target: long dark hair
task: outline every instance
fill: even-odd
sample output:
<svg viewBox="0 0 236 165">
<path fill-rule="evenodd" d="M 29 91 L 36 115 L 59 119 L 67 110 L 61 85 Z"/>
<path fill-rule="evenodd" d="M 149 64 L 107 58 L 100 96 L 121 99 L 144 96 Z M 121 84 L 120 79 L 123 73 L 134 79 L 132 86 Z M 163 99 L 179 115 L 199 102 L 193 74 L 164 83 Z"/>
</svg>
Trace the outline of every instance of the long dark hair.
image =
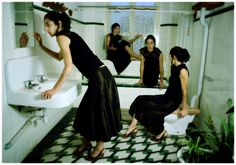
<svg viewBox="0 0 236 165">
<path fill-rule="evenodd" d="M 156 40 L 154 36 L 152 35 L 148 35 L 145 40 L 145 46 L 146 44 L 148 39 L 154 40 L 153 41 L 155 46 L 156 44 Z"/>
<path fill-rule="evenodd" d="M 112 33 L 113 31 L 116 27 L 120 27 L 121 26 L 117 23 L 113 23 L 115 24 L 112 24 L 111 29 Z"/>
<path fill-rule="evenodd" d="M 174 47 L 170 50 L 170 54 L 173 59 L 174 55 L 176 56 L 177 60 L 181 62 L 185 62 L 189 61 L 190 57 L 190 55 L 187 50 L 187 49 L 176 46 Z"/>
<path fill-rule="evenodd" d="M 59 21 L 63 22 L 62 23 L 62 26 L 63 30 L 68 31 L 70 31 L 71 25 L 70 27 L 71 23 L 71 20 L 69 16 L 65 13 L 64 12 L 62 13 L 57 12 L 53 11 L 51 11 L 47 13 L 44 17 L 44 19 L 47 18 L 54 22 L 57 25 L 59 25 Z"/>
</svg>

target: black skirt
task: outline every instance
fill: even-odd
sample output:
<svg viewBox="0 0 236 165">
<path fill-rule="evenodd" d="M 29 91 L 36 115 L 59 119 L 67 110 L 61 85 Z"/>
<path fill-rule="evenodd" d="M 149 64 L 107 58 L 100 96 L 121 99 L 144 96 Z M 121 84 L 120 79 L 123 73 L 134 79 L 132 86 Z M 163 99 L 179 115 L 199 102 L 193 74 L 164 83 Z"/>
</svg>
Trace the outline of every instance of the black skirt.
<svg viewBox="0 0 236 165">
<path fill-rule="evenodd" d="M 133 116 L 135 115 L 135 118 L 143 125 L 152 133 L 156 135 L 160 134 L 164 129 L 164 117 L 176 110 L 179 106 L 179 104 L 169 99 L 164 95 L 156 95 L 152 96 L 144 95 L 142 96 L 138 96 L 131 105 L 129 112 L 130 115 Z"/>
<path fill-rule="evenodd" d="M 121 114 L 119 98 L 117 87 L 114 79 L 107 67 L 103 67 L 98 69 L 88 83 L 88 88 L 80 104 L 73 124 L 73 128 L 85 138 L 91 141 L 103 141 L 105 142 L 110 140 L 112 136 L 116 136 L 122 128 L 121 119 Z"/>
<path fill-rule="evenodd" d="M 112 61 L 117 72 L 119 74 L 125 70 L 130 63 L 131 62 L 130 57 L 130 56 L 126 50 L 125 51 L 125 46 L 130 46 L 130 45 L 127 41 L 123 40 L 121 40 L 118 45 L 117 50 L 113 51 L 109 51 L 107 52 L 108 54 L 108 60 L 111 60 Z"/>
</svg>

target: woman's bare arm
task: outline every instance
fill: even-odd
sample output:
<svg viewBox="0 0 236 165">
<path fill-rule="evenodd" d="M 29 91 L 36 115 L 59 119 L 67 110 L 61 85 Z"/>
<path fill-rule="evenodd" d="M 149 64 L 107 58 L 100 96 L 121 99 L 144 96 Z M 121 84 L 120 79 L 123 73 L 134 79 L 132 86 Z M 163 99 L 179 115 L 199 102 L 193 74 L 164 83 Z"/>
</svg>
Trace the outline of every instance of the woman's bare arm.
<svg viewBox="0 0 236 165">
<path fill-rule="evenodd" d="M 48 99 L 52 97 L 61 87 L 64 82 L 67 78 L 68 76 L 71 72 L 73 68 L 73 64 L 70 50 L 69 46 L 70 42 L 70 39 L 68 37 L 64 36 L 58 36 L 57 39 L 57 41 L 61 50 L 60 53 L 64 62 L 64 67 L 62 72 L 58 80 L 52 89 L 50 89 L 42 93 L 42 98 Z"/>
<path fill-rule="evenodd" d="M 163 54 L 161 53 L 159 57 L 159 65 L 160 79 L 160 88 L 162 89 L 164 87 L 163 84 L 164 73 L 163 62 Z"/>
<path fill-rule="evenodd" d="M 181 87 L 182 91 L 182 111 L 180 111 L 179 115 L 182 116 L 188 115 L 187 114 L 187 92 L 188 76 L 188 71 L 186 69 L 182 69 L 180 72 Z"/>
<path fill-rule="evenodd" d="M 53 51 L 43 45 L 42 40 L 42 38 L 40 34 L 38 33 L 34 33 L 34 38 L 38 41 L 40 48 L 44 51 L 49 55 L 54 58 L 60 61 L 61 59 L 62 61 L 62 57 L 60 53 Z"/>
</svg>

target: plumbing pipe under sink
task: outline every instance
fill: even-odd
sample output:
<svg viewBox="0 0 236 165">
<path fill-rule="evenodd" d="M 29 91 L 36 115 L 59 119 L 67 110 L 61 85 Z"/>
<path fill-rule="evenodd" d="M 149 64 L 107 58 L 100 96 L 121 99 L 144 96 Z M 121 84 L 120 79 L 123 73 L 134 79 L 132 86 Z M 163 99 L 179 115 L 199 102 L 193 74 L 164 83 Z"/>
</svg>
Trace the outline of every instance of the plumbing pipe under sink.
<svg viewBox="0 0 236 165">
<path fill-rule="evenodd" d="M 41 115 L 35 115 L 29 118 L 24 124 L 16 133 L 11 139 L 7 144 L 6 142 L 4 149 L 6 150 L 11 148 L 17 139 L 25 130 L 27 128 L 31 125 L 32 125 L 32 123 L 38 120 L 42 120 L 45 123 L 47 123 L 47 116 L 44 108 L 40 109 L 38 110 L 40 110 L 44 113 Z"/>
</svg>

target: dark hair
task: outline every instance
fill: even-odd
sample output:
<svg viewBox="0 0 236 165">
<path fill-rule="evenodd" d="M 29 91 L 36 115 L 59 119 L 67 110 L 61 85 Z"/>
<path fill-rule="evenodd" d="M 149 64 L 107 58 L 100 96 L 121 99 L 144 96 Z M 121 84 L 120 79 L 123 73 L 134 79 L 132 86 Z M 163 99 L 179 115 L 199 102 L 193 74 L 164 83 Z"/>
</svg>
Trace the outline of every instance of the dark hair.
<svg viewBox="0 0 236 165">
<path fill-rule="evenodd" d="M 62 23 L 63 30 L 68 31 L 70 30 L 71 26 L 70 27 L 71 22 L 70 18 L 67 14 L 63 12 L 64 13 L 54 12 L 56 11 L 51 11 L 47 13 L 44 17 L 44 19 L 47 18 L 54 22 L 57 26 L 58 24 L 58 22 L 61 21 Z"/>
<path fill-rule="evenodd" d="M 119 26 L 119 27 L 121 26 L 117 23 L 113 23 L 115 24 L 112 24 L 111 29 L 112 33 L 114 29 Z"/>
<path fill-rule="evenodd" d="M 189 61 L 190 57 L 190 55 L 187 50 L 187 49 L 182 48 L 177 46 L 173 47 L 170 51 L 171 56 L 173 59 L 173 56 L 176 56 L 177 60 L 181 62 L 185 62 Z"/>
<path fill-rule="evenodd" d="M 156 40 L 154 36 L 152 35 L 148 35 L 145 40 L 145 44 L 146 44 L 148 39 L 154 40 L 153 41 L 155 46 L 156 44 Z"/>
</svg>

